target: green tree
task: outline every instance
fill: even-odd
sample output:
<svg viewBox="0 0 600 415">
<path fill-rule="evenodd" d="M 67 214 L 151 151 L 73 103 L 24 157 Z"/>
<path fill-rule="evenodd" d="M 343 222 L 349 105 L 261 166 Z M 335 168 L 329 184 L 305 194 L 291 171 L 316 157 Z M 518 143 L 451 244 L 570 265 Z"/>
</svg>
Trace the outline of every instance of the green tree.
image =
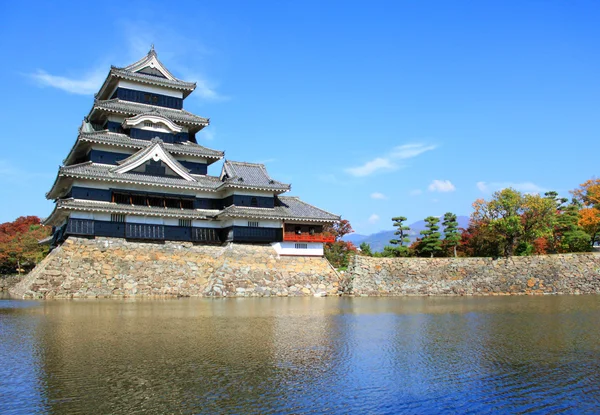
<svg viewBox="0 0 600 415">
<path fill-rule="evenodd" d="M 457 255 L 457 246 L 461 240 L 461 236 L 458 230 L 458 225 L 457 216 L 451 212 L 447 212 L 444 216 L 444 219 L 442 225 L 444 228 L 444 245 L 448 248 L 453 248 L 454 257 L 458 256 Z"/>
<path fill-rule="evenodd" d="M 408 244 L 410 241 L 408 234 L 410 231 L 410 227 L 409 227 L 403 223 L 406 222 L 406 217 L 402 216 L 397 216 L 391 219 L 393 220 L 396 230 L 393 234 L 397 236 L 389 242 L 396 246 L 392 248 L 397 252 L 398 256 L 406 256 L 408 253 Z"/>
<path fill-rule="evenodd" d="M 359 247 L 360 249 L 361 254 L 365 256 L 373 256 L 373 254 L 372 250 L 370 246 L 367 242 L 362 242 Z"/>
<path fill-rule="evenodd" d="M 441 235 L 439 231 L 440 227 L 438 225 L 440 219 L 436 217 L 430 216 L 425 219 L 427 229 L 420 232 L 423 237 L 420 246 L 420 251 L 424 253 L 429 253 L 432 258 L 435 253 L 442 251 L 442 246 Z"/>
</svg>

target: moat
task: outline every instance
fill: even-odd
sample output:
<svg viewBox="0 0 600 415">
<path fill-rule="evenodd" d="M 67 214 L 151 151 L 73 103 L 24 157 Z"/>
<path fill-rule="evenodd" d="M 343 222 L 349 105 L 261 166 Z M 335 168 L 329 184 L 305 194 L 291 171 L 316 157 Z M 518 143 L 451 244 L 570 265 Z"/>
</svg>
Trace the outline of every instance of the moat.
<svg viewBox="0 0 600 415">
<path fill-rule="evenodd" d="M 40 413 L 371 413 L 598 413 L 600 409 L 600 295 L 585 296 L 389 298 L 242 298 L 238 299 L 100 300 L 28 302 L 5 298 L 0 301 L 0 414 Z"/>
</svg>

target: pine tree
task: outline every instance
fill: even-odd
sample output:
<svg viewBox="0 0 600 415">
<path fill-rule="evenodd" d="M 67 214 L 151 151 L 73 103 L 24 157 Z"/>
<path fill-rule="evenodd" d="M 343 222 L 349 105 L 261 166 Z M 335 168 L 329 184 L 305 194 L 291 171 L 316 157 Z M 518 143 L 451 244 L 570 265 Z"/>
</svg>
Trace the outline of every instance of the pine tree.
<svg viewBox="0 0 600 415">
<path fill-rule="evenodd" d="M 444 220 L 442 224 L 444 228 L 444 242 L 447 247 L 452 247 L 454 252 L 454 257 L 458 256 L 457 255 L 457 245 L 461 239 L 461 235 L 458 231 L 458 227 L 457 216 L 451 212 L 447 212 L 444 216 Z"/>
<path fill-rule="evenodd" d="M 425 219 L 427 229 L 420 232 L 423 237 L 421 244 L 421 251 L 425 253 L 430 253 L 431 257 L 433 257 L 435 253 L 442 250 L 440 237 L 441 237 L 438 224 L 440 220 L 436 217 L 430 216 Z"/>
<path fill-rule="evenodd" d="M 398 252 L 399 256 L 406 256 L 408 253 L 408 248 L 407 244 L 410 242 L 409 235 L 410 228 L 403 223 L 408 219 L 405 217 L 402 216 L 398 217 L 393 217 L 392 220 L 394 222 L 393 225 L 397 229 L 394 233 L 398 238 L 390 240 L 390 243 L 398 246 L 394 249 Z"/>
</svg>

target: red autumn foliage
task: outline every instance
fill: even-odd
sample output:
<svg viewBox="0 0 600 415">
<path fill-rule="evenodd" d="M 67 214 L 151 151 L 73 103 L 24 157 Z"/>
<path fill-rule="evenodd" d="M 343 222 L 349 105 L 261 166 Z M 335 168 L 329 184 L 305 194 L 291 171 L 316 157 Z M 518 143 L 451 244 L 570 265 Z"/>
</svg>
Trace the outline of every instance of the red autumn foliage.
<svg viewBox="0 0 600 415">
<path fill-rule="evenodd" d="M 50 234 L 50 228 L 42 226 L 40 219 L 36 216 L 28 216 L 24 217 L 20 217 L 14 221 L 0 224 L 0 272 L 6 273 L 19 272 L 33 268 L 37 262 L 44 258 L 48 251 L 48 246 L 39 246 L 38 241 L 46 237 Z"/>
</svg>

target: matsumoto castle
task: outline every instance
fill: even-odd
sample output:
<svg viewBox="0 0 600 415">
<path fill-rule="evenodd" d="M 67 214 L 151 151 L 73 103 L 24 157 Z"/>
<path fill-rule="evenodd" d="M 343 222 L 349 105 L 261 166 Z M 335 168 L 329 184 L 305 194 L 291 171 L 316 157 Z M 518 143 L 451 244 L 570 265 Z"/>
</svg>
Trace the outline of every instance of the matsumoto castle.
<svg viewBox="0 0 600 415">
<path fill-rule="evenodd" d="M 196 134 L 209 124 L 209 120 L 183 110 L 183 101 L 194 91 L 196 84 L 175 78 L 158 59 L 153 47 L 141 60 L 122 68 L 112 67 L 95 98 L 92 108 L 80 127 L 77 139 L 65 160 L 47 197 L 56 203 L 54 210 L 44 223 L 54 227 L 51 243 L 55 246 L 71 235 L 81 237 L 112 237 L 151 241 L 187 241 L 196 243 L 215 244 L 235 242 L 271 244 L 279 255 L 323 255 L 323 242 L 334 241 L 331 236 L 323 234 L 323 225 L 339 221 L 339 217 L 293 197 L 280 195 L 290 190 L 290 185 L 273 179 L 262 164 L 225 160 L 219 176 L 208 175 L 208 166 L 224 158 L 224 152 L 207 148 L 197 143 Z"/>
</svg>

